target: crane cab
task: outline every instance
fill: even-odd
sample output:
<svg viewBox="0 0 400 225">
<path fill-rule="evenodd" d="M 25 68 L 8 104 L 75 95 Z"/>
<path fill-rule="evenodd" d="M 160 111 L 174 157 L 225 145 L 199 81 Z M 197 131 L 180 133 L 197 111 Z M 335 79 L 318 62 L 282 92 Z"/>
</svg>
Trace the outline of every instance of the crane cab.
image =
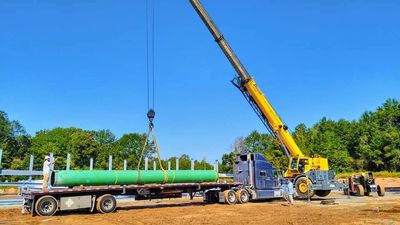
<svg viewBox="0 0 400 225">
<path fill-rule="evenodd" d="M 295 158 L 290 158 L 288 170 L 285 173 L 285 177 L 295 177 L 301 174 L 304 174 L 310 171 L 315 170 L 329 170 L 329 166 L 328 161 L 326 158 L 318 157 L 313 158 L 309 157 L 293 157 Z"/>
</svg>

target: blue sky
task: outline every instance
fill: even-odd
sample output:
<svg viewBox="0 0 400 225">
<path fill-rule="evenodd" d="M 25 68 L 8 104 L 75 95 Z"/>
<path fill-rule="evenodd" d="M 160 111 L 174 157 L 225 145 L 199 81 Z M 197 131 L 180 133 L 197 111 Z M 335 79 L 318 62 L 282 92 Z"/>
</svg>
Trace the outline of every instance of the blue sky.
<svg viewBox="0 0 400 225">
<path fill-rule="evenodd" d="M 147 128 L 145 33 L 145 1 L 0 1 L 0 110 L 6 111 L 11 119 L 18 119 L 31 135 L 42 129 L 73 126 L 92 130 L 109 129 L 118 136 L 130 132 L 145 132 Z M 301 122 L 312 125 L 324 116 L 333 119 L 357 119 L 365 110 L 373 110 L 388 98 L 399 98 L 400 70 L 400 4 L 396 1 L 271 1 L 258 0 L 236 1 L 222 0 L 218 1 L 202 0 L 205 7 L 282 118 L 292 130 Z M 265 128 L 239 92 L 228 82 L 236 74 L 187 0 L 172 0 L 156 2 L 156 30 L 155 83 L 156 131 L 163 158 L 186 153 L 197 159 L 206 158 L 209 162 L 218 159 L 228 150 L 236 137 L 248 135 L 254 129 L 265 133 Z"/>
</svg>

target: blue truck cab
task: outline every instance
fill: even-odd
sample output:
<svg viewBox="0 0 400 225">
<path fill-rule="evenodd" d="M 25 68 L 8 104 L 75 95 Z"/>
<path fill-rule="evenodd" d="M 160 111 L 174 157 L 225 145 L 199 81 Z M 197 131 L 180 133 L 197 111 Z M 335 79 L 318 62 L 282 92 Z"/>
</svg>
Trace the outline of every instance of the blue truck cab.
<svg viewBox="0 0 400 225">
<path fill-rule="evenodd" d="M 234 167 L 234 181 L 242 184 L 244 189 L 249 193 L 250 200 L 258 200 L 278 198 L 282 198 L 284 194 L 283 188 L 286 184 L 286 180 L 284 179 L 281 171 L 276 169 L 271 163 L 266 160 L 264 156 L 258 153 L 248 153 L 248 154 L 237 155 Z"/>
</svg>

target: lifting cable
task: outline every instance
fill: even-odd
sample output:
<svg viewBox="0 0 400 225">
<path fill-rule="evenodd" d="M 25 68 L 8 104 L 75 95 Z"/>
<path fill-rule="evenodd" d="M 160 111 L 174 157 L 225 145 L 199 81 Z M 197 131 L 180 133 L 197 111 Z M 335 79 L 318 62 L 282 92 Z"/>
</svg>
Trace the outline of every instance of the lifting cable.
<svg viewBox="0 0 400 225">
<path fill-rule="evenodd" d="M 138 172 L 138 184 L 142 183 L 141 182 L 140 166 L 147 146 L 150 139 L 150 134 L 154 144 L 154 148 L 157 154 L 158 162 L 161 170 L 162 170 L 164 178 L 164 183 L 168 183 L 168 175 L 162 165 L 160 152 L 154 130 L 154 125 L 153 121 L 155 116 L 155 90 L 155 86 L 154 88 L 155 80 L 154 72 L 155 58 L 155 0 L 150 0 L 151 4 L 149 10 L 149 0 L 146 0 L 146 64 L 147 86 L 147 110 L 148 108 L 147 116 L 149 120 L 149 128 L 146 136 L 144 145 L 142 149 L 137 168 Z M 151 25 L 151 34 L 149 31 Z M 150 54 L 150 47 L 151 49 L 151 57 Z"/>
</svg>

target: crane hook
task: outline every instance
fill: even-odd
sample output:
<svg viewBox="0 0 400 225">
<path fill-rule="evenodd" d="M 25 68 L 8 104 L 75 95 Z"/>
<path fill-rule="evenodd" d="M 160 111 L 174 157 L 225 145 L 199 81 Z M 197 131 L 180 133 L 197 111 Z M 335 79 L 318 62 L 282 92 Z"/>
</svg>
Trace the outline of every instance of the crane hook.
<svg viewBox="0 0 400 225">
<path fill-rule="evenodd" d="M 149 125 L 152 129 L 154 126 L 153 122 L 155 115 L 155 111 L 152 109 L 150 109 L 147 114 L 147 116 L 149 120 Z"/>
</svg>

